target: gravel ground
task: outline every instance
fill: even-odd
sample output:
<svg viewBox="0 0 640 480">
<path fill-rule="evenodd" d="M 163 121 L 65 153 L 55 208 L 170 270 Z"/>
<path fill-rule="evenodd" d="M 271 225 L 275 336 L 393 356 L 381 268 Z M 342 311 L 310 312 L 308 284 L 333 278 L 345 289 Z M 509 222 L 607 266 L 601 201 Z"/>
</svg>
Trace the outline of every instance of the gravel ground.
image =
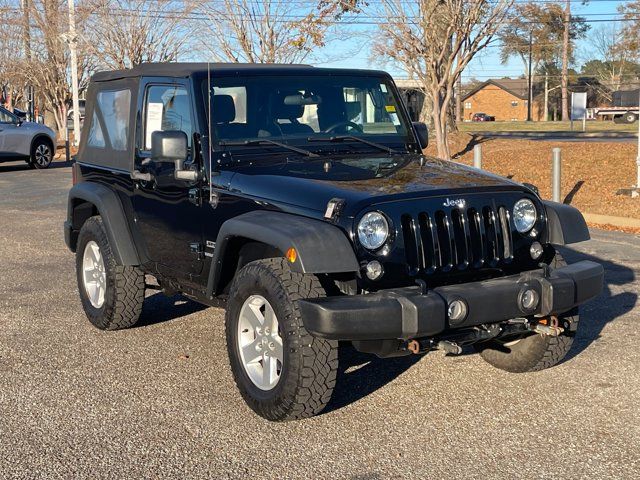
<svg viewBox="0 0 640 480">
<path fill-rule="evenodd" d="M 508 374 L 492 368 L 476 355 L 447 357 L 438 351 L 422 357 L 381 360 L 343 348 L 337 389 L 329 411 L 313 419 L 285 424 L 271 424 L 254 415 L 237 395 L 227 363 L 223 334 L 223 311 L 156 294 L 146 300 L 141 327 L 119 332 L 101 332 L 89 325 L 81 309 L 76 287 L 73 256 L 64 246 L 62 230 L 71 170 L 60 163 L 45 171 L 30 171 L 14 163 L 0 165 L 0 472 L 1 478 L 336 478 L 367 479 L 406 478 L 636 478 L 640 467 L 640 360 L 637 329 L 640 258 L 639 236 L 593 231 L 593 240 L 566 252 L 568 259 L 592 258 L 606 264 L 606 291 L 583 310 L 580 332 L 568 359 L 556 368 L 533 374 Z"/>
</svg>

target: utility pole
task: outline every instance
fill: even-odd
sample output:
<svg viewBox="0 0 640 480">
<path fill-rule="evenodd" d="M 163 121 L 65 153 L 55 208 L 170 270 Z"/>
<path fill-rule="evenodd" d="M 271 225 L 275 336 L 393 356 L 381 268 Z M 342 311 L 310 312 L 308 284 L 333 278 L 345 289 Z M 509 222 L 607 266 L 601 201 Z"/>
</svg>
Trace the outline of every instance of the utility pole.
<svg viewBox="0 0 640 480">
<path fill-rule="evenodd" d="M 528 91 L 527 114 L 527 121 L 530 122 L 532 121 L 532 33 L 530 30 L 529 41 L 528 64 Z"/>
<path fill-rule="evenodd" d="M 30 11 L 29 0 L 21 0 L 21 7 L 23 14 L 23 28 L 24 32 L 23 37 L 25 58 L 29 64 L 31 60 L 31 46 L 30 23 Z M 33 95 L 33 86 L 29 83 L 27 86 L 27 113 L 29 122 L 34 120 Z"/>
<path fill-rule="evenodd" d="M 640 119 L 639 117 L 637 121 L 638 125 L 638 146 L 636 164 L 637 162 L 637 173 L 636 190 L 640 189 Z M 640 88 L 639 90 L 639 106 L 640 104 Z"/>
<path fill-rule="evenodd" d="M 569 121 L 568 93 L 568 73 L 570 29 L 571 17 L 571 0 L 566 0 L 566 4 L 564 14 L 564 22 L 562 60 L 561 85 L 562 109 L 562 121 Z"/>
<path fill-rule="evenodd" d="M 74 138 L 73 145 L 78 146 L 80 130 L 79 111 L 78 75 L 77 56 L 77 39 L 75 19 L 75 0 L 68 0 L 69 16 L 69 29 L 68 40 L 70 51 L 71 70 L 72 96 L 73 119 L 74 133 Z"/>
<path fill-rule="evenodd" d="M 545 74 L 544 95 L 544 116 L 543 121 L 548 121 L 548 114 L 549 116 L 548 107 L 549 94 L 548 81 L 548 73 L 546 70 L 546 66 L 545 68 Z"/>
</svg>

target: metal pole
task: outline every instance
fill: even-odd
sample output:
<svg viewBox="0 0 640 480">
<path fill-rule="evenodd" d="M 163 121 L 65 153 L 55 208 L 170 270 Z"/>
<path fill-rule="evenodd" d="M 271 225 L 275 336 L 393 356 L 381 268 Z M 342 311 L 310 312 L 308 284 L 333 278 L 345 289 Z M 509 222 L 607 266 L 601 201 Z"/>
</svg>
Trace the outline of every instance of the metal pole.
<svg viewBox="0 0 640 480">
<path fill-rule="evenodd" d="M 68 0 L 69 14 L 69 37 L 68 39 L 70 51 L 71 69 L 72 97 L 73 119 L 74 134 L 73 145 L 77 147 L 80 133 L 79 106 L 78 81 L 78 77 L 77 54 L 76 50 L 77 44 L 77 40 L 75 20 L 75 0 Z"/>
<path fill-rule="evenodd" d="M 555 202 L 561 202 L 561 149 L 557 147 L 552 149 L 552 200 Z"/>
<path fill-rule="evenodd" d="M 638 117 L 637 121 L 638 123 L 638 146 L 636 164 L 637 162 L 637 174 L 636 189 L 640 189 L 640 108 L 639 106 Z M 639 95 L 639 103 L 638 103 L 640 106 L 640 94 Z M 639 88 L 639 94 L 640 90 Z"/>
<path fill-rule="evenodd" d="M 528 69 L 528 91 L 527 112 L 527 120 L 528 122 L 532 121 L 532 32 L 530 32 L 529 39 L 529 46 Z"/>
<path fill-rule="evenodd" d="M 474 151 L 473 149 L 474 154 L 473 159 L 473 167 L 478 169 L 482 169 L 482 145 L 478 144 L 474 146 Z"/>
</svg>

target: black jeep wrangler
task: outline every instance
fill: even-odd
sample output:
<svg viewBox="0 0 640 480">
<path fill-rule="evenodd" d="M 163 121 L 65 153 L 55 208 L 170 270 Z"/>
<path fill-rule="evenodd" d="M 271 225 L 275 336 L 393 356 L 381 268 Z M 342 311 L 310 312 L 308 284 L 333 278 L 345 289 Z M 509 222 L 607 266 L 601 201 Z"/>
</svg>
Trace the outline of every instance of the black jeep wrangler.
<svg viewBox="0 0 640 480">
<path fill-rule="evenodd" d="M 385 357 L 423 353 L 439 347 L 452 355 L 472 344 L 491 365 L 512 372 L 534 371 L 557 364 L 569 350 L 578 325 L 578 306 L 602 291 L 603 267 L 587 260 L 567 266 L 555 247 L 590 239 L 582 214 L 572 207 L 541 200 L 533 188 L 463 165 L 424 156 L 427 139 L 425 124 L 412 124 L 390 76 L 384 72 L 315 68 L 307 66 L 216 64 L 145 64 L 130 70 L 96 73 L 89 86 L 86 115 L 64 227 L 66 244 L 76 255 L 78 288 L 85 312 L 95 327 L 108 330 L 130 327 L 139 319 L 145 296 L 145 275 L 167 294 L 180 293 L 198 302 L 215 306 L 226 300 L 226 336 L 231 369 L 242 396 L 253 410 L 270 421 L 307 417 L 320 412 L 330 399 L 335 384 L 339 341 L 350 341 L 357 350 Z"/>
</svg>

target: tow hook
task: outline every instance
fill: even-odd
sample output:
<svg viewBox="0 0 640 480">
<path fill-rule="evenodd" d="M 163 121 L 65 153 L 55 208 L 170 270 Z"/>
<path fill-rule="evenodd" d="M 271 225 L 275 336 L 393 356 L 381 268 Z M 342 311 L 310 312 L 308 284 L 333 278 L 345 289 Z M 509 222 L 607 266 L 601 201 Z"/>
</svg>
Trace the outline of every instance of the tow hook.
<svg viewBox="0 0 640 480">
<path fill-rule="evenodd" d="M 560 327 L 558 319 L 556 316 L 551 316 L 548 321 L 549 321 L 550 325 L 546 325 L 547 319 L 543 319 L 534 325 L 530 325 L 529 328 L 533 331 L 542 335 L 552 336 L 556 337 L 560 335 L 564 332 L 564 328 Z"/>
</svg>

